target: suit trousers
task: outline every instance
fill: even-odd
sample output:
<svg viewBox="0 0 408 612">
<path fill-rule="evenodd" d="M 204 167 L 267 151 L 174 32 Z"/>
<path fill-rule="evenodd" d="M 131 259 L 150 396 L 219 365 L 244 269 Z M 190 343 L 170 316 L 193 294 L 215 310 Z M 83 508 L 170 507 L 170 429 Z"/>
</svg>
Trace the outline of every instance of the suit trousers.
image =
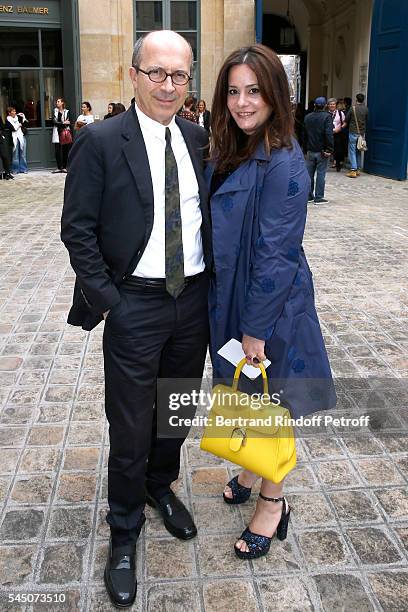
<svg viewBox="0 0 408 612">
<path fill-rule="evenodd" d="M 185 438 L 159 437 L 156 430 L 156 391 L 158 378 L 201 379 L 204 365 L 209 335 L 208 316 L 208 276 L 204 272 L 193 282 L 187 285 L 176 300 L 164 288 L 125 286 L 120 287 L 121 300 L 109 313 L 106 320 L 103 341 L 105 378 L 105 406 L 109 427 L 110 449 L 108 468 L 108 496 L 109 510 L 107 519 L 115 545 L 123 545 L 136 540 L 143 515 L 145 500 L 145 486 L 151 494 L 159 497 L 179 475 L 181 447 Z"/>
</svg>

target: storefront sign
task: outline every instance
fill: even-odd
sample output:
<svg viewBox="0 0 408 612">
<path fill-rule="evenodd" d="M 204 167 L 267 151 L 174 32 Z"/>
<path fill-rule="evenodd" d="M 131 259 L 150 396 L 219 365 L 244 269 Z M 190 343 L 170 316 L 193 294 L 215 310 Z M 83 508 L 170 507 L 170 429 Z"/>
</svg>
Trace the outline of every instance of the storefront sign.
<svg viewBox="0 0 408 612">
<path fill-rule="evenodd" d="M 16 13 L 35 14 L 48 15 L 49 11 L 48 7 L 26 6 L 20 6 L 8 5 L 0 4 L 0 13 Z"/>
<path fill-rule="evenodd" d="M 5 24 L 17 27 L 21 24 L 27 25 L 34 23 L 59 24 L 61 20 L 60 13 L 60 0 L 18 0 L 7 4 L 0 1 L 0 25 Z"/>
</svg>

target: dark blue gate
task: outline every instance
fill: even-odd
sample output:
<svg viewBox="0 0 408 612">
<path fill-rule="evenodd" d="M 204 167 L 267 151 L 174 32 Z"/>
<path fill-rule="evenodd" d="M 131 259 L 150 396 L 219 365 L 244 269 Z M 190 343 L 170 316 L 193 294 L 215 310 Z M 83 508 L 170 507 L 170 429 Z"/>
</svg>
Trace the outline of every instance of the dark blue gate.
<svg viewBox="0 0 408 612">
<path fill-rule="evenodd" d="M 403 180 L 407 178 L 408 148 L 408 0 L 375 0 L 374 5 L 372 25 L 368 86 L 369 126 L 367 136 L 368 150 L 365 156 L 365 169 L 369 172 L 391 178 Z"/>
</svg>

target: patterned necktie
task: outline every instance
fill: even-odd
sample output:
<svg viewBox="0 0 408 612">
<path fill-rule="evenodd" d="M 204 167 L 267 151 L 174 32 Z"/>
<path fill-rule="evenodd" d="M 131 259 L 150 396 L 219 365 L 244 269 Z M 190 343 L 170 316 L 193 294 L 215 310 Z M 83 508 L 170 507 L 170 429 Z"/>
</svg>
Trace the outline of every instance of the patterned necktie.
<svg viewBox="0 0 408 612">
<path fill-rule="evenodd" d="M 171 133 L 169 128 L 166 128 L 165 137 L 166 141 L 165 156 L 165 256 L 166 290 L 176 299 L 184 287 L 184 259 L 182 239 L 182 226 L 180 208 L 180 201 L 178 177 L 177 164 L 171 145 Z"/>
</svg>

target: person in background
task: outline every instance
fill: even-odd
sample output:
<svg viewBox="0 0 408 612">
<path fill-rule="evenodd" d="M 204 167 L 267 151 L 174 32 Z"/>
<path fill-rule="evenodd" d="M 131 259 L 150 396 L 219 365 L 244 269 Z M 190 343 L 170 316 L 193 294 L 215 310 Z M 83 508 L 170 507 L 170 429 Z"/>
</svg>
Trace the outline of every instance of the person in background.
<svg viewBox="0 0 408 612">
<path fill-rule="evenodd" d="M 337 109 L 341 111 L 345 114 L 345 108 L 344 99 L 342 98 L 338 98 L 337 101 Z"/>
<path fill-rule="evenodd" d="M 64 98 L 60 97 L 56 101 L 56 108 L 54 109 L 53 120 L 53 136 L 52 141 L 55 146 L 55 153 L 57 165 L 57 169 L 52 171 L 52 173 L 67 173 L 67 167 L 68 155 L 72 145 L 72 136 L 70 115 L 70 111 L 65 108 L 65 102 Z M 63 134 L 64 130 L 69 130 L 68 138 L 64 139 Z"/>
<path fill-rule="evenodd" d="M 314 112 L 314 107 L 315 105 L 314 100 L 310 100 L 308 104 L 308 106 L 305 110 L 304 115 L 304 117 L 309 114 L 313 112 Z"/>
<path fill-rule="evenodd" d="M 17 115 L 18 119 L 22 126 L 22 129 L 24 136 L 27 136 L 29 123 L 28 119 L 26 117 L 23 112 L 18 112 L 17 110 Z"/>
<path fill-rule="evenodd" d="M 272 49 L 259 44 L 235 50 L 224 62 L 217 79 L 212 106 L 212 149 L 206 173 L 209 187 L 213 237 L 214 269 L 210 285 L 210 324 L 211 351 L 214 379 L 232 380 L 235 367 L 216 352 L 232 338 L 240 340 L 248 364 L 255 365 L 268 358 L 271 362 L 267 370 L 270 388 L 279 391 L 280 401 L 290 410 L 292 418 L 331 408 L 335 403 L 335 393 L 329 364 L 315 307 L 312 277 L 302 245 L 307 213 L 307 201 L 310 183 L 302 152 L 295 138 L 288 83 L 284 67 Z M 283 494 L 284 480 L 277 484 L 263 477 L 255 511 L 249 524 L 235 544 L 234 553 L 241 559 L 255 559 L 268 553 L 273 536 L 285 540 L 291 508 Z M 240 504 L 248 500 L 258 475 L 244 469 L 226 485 L 223 496 L 225 504 Z M 261 391 L 260 378 L 242 383 L 254 386 L 252 393 Z M 212 526 L 217 527 L 217 515 Z"/>
<path fill-rule="evenodd" d="M 108 118 L 112 117 L 112 115 L 115 104 L 114 102 L 110 102 L 108 105 L 108 113 L 104 116 L 104 120 L 108 119 Z"/>
<path fill-rule="evenodd" d="M 179 112 L 178 116 L 194 123 L 197 123 L 197 117 L 195 113 L 194 113 L 192 109 L 194 102 L 194 100 L 192 96 L 188 96 L 185 101 L 184 104 L 184 109 Z"/>
<path fill-rule="evenodd" d="M 197 108 L 197 123 L 202 127 L 207 130 L 208 134 L 210 131 L 210 127 L 211 115 L 210 111 L 206 109 L 206 102 L 203 100 L 199 100 Z"/>
<path fill-rule="evenodd" d="M 350 97 L 345 97 L 343 98 L 344 102 L 344 111 L 346 116 L 352 105 L 352 98 Z"/>
<path fill-rule="evenodd" d="M 344 113 L 345 117 L 347 117 L 348 112 L 351 107 L 352 103 L 352 98 L 348 97 L 344 97 L 343 100 L 343 107 L 342 109 Z M 343 130 L 345 141 L 345 151 L 348 157 L 349 134 L 349 127 L 345 122 Z"/>
<path fill-rule="evenodd" d="M 0 114 L 0 158 L 1 162 L 0 167 L 0 180 L 9 180 L 14 178 L 10 171 L 11 167 L 12 145 L 12 141 L 11 130 L 7 126 Z"/>
<path fill-rule="evenodd" d="M 75 123 L 75 130 L 79 130 L 85 126 L 94 122 L 94 117 L 91 113 L 92 109 L 91 105 L 88 101 L 84 101 L 81 106 L 82 114 L 79 115 Z"/>
<path fill-rule="evenodd" d="M 350 170 L 346 176 L 350 178 L 355 178 L 360 175 L 361 161 L 361 153 L 357 146 L 357 142 L 360 135 L 364 136 L 365 134 L 368 117 L 368 108 L 364 103 L 365 95 L 360 93 L 356 95 L 356 104 L 349 109 L 346 115 L 345 122 L 349 128 L 349 135 L 348 154 L 350 165 Z"/>
<path fill-rule="evenodd" d="M 325 188 L 325 180 L 329 158 L 333 152 L 334 145 L 332 119 L 330 114 L 325 111 L 326 103 L 326 98 L 322 96 L 316 98 L 314 104 L 314 111 L 306 116 L 304 121 L 305 133 L 306 164 L 311 180 L 311 188 L 308 201 L 317 204 L 329 202 L 324 198 Z"/>
<path fill-rule="evenodd" d="M 340 172 L 345 155 L 345 139 L 343 131 L 342 132 L 345 119 L 345 116 L 343 112 L 337 108 L 337 102 L 336 98 L 331 98 L 328 100 L 327 107 L 332 118 L 333 126 L 334 149 L 333 156 L 334 162 L 332 167 L 335 167 L 337 172 Z"/>
<path fill-rule="evenodd" d="M 113 109 L 111 117 L 112 115 L 112 117 L 124 112 L 126 112 L 126 110 L 125 106 L 121 103 L 115 103 Z"/>
<path fill-rule="evenodd" d="M 7 128 L 11 131 L 13 152 L 12 155 L 12 171 L 14 174 L 21 173 L 27 173 L 26 150 L 26 140 L 23 128 L 24 123 L 29 124 L 23 113 L 20 113 L 20 117 L 17 116 L 17 112 L 15 107 L 11 106 L 7 108 Z"/>
</svg>

